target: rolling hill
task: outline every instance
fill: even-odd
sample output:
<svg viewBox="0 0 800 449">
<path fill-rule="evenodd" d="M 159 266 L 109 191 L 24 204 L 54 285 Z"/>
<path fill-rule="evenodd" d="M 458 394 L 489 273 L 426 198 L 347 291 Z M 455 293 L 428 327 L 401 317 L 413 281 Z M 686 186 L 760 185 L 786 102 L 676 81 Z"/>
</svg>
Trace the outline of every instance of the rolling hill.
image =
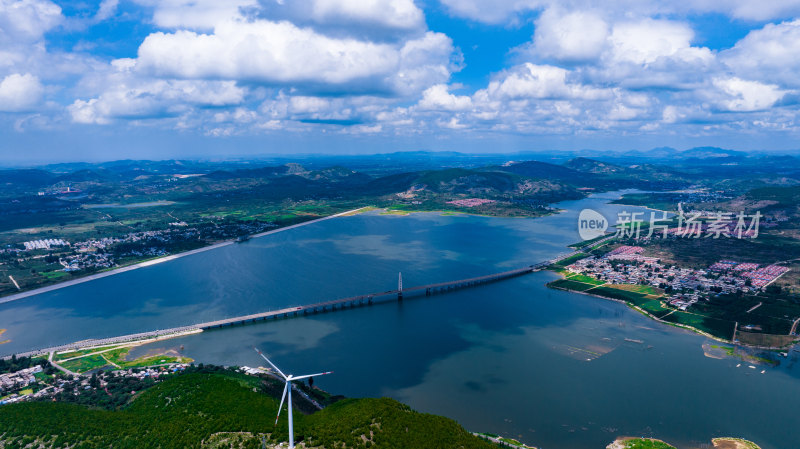
<svg viewBox="0 0 800 449">
<path fill-rule="evenodd" d="M 278 406 L 276 399 L 259 390 L 260 379 L 244 375 L 193 373 L 176 375 L 143 392 L 126 408 L 114 411 L 91 409 L 75 404 L 52 402 L 27 402 L 0 407 L 0 447 L 78 448 L 84 449 L 101 448 L 133 449 L 150 448 L 176 449 L 221 447 L 257 449 L 261 447 L 261 436 L 265 435 L 271 447 L 288 439 L 287 422 L 283 416 L 276 427 L 273 422 Z M 465 430 L 454 421 L 443 417 L 416 412 L 393 399 L 345 399 L 311 415 L 295 414 L 295 440 L 304 442 L 306 447 L 395 449 L 400 448 L 487 449 L 493 446 Z"/>
</svg>

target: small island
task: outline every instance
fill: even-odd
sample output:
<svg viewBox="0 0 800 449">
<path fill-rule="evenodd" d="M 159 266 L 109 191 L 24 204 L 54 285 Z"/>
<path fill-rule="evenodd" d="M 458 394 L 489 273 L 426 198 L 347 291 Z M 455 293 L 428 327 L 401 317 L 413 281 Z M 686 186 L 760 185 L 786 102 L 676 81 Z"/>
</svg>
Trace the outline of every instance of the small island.
<svg viewBox="0 0 800 449">
<path fill-rule="evenodd" d="M 675 447 L 663 441 L 656 439 L 648 438 L 619 437 L 605 449 L 676 449 Z M 713 438 L 712 442 L 714 449 L 761 449 L 758 445 L 747 440 L 736 438 Z"/>
</svg>

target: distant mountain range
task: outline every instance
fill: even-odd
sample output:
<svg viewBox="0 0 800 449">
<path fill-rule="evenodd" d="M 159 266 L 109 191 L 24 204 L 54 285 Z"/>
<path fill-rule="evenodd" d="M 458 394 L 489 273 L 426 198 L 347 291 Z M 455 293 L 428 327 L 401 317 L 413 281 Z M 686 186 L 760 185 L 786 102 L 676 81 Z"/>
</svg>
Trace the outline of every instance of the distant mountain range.
<svg viewBox="0 0 800 449">
<path fill-rule="evenodd" d="M 630 151 L 560 159 L 541 154 L 521 153 L 510 155 L 472 155 L 454 152 L 438 153 L 421 151 L 359 156 L 323 157 L 273 163 L 254 161 L 139 161 L 127 160 L 99 163 L 58 164 L 39 168 L 0 170 L 0 186 L 5 186 L 5 196 L 15 196 L 39 192 L 58 191 L 67 187 L 98 192 L 117 186 L 124 192 L 127 186 L 145 191 L 158 191 L 201 195 L 255 189 L 268 197 L 349 197 L 363 195 L 383 195 L 411 191 L 425 191 L 455 195 L 559 197 L 575 197 L 579 189 L 615 190 L 626 188 L 665 190 L 722 181 L 728 187 L 746 180 L 749 188 L 779 184 L 788 185 L 800 184 L 800 159 L 790 155 L 752 155 L 744 152 L 712 147 L 699 147 L 681 151 L 667 146 L 646 151 Z"/>
<path fill-rule="evenodd" d="M 191 173 L 238 168 L 243 169 L 267 165 L 281 165 L 297 161 L 310 168 L 315 168 L 342 165 L 356 170 L 382 163 L 412 165 L 416 168 L 448 165 L 465 166 L 500 164 L 510 161 L 531 160 L 559 163 L 578 158 L 635 163 L 642 160 L 667 162 L 679 160 L 738 159 L 790 158 L 795 160 L 794 154 L 800 154 L 800 150 L 774 151 L 739 151 L 710 146 L 697 147 L 681 150 L 666 146 L 643 150 L 596 150 L 592 149 L 524 151 L 504 153 L 463 153 L 452 151 L 430 151 L 422 150 L 356 155 L 306 154 L 261 156 L 247 159 L 233 158 L 222 158 L 218 160 L 120 160 L 96 163 L 83 162 L 51 164 L 47 165 L 9 168 L 35 168 L 57 173 L 72 172 L 84 169 L 102 168 L 114 172 L 133 170 L 167 173 Z"/>
</svg>

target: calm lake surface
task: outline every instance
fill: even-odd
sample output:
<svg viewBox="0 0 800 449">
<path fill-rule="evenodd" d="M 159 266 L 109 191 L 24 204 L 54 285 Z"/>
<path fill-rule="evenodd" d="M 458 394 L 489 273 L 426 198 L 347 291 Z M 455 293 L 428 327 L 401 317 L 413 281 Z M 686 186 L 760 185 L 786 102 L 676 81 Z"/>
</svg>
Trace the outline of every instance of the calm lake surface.
<svg viewBox="0 0 800 449">
<path fill-rule="evenodd" d="M 546 449 L 603 448 L 618 435 L 658 437 L 682 447 L 699 447 L 717 436 L 737 436 L 753 440 L 766 449 L 790 449 L 800 446 L 800 372 L 795 351 L 778 368 L 737 366 L 738 360 L 707 358 L 701 346 L 708 339 L 656 323 L 618 303 L 593 297 L 548 289 L 543 285 L 557 276 L 551 272 L 540 272 L 486 286 L 339 312 L 212 331 L 137 348 L 134 353 L 183 345 L 183 354 L 205 363 L 259 366 L 262 362 L 251 348 L 258 345 L 286 372 L 301 374 L 323 370 L 336 372 L 315 382 L 324 389 L 349 396 L 390 396 L 421 410 L 454 418 L 470 430 L 500 433 Z M 577 214 L 587 206 L 615 218 L 617 211 L 642 209 L 606 204 L 619 195 L 611 193 L 558 204 L 566 212 L 541 219 L 507 219 L 430 213 L 396 216 L 371 213 L 325 221 L 0 305 L 0 326 L 11 341 L 0 346 L 0 355 L 69 342 L 170 327 L 395 288 L 400 270 L 406 287 L 485 274 L 537 263 L 569 250 L 566 245 L 578 241 Z"/>
</svg>

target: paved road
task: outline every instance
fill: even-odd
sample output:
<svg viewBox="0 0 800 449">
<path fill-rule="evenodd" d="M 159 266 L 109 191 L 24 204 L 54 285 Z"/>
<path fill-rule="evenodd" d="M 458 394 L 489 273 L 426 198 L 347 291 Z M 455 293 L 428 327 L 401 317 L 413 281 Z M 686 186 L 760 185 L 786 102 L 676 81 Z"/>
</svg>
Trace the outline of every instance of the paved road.
<svg viewBox="0 0 800 449">
<path fill-rule="evenodd" d="M 107 271 L 67 281 L 62 282 L 52 285 L 7 296 L 0 298 L 0 304 L 22 299 L 33 296 L 105 277 L 122 273 L 184 257 L 230 245 L 235 243 L 235 240 L 229 240 L 204 247 L 172 255 L 170 255 Z M 293 225 L 276 229 L 251 236 L 251 238 L 255 238 L 264 236 L 331 219 L 357 212 L 365 208 L 365 207 L 360 208 L 316 219 Z"/>
<path fill-rule="evenodd" d="M 51 351 L 49 355 L 48 362 L 56 368 L 69 375 L 75 376 L 79 376 L 79 374 L 63 367 L 57 363 L 53 361 L 54 353 L 56 351 Z"/>
</svg>

